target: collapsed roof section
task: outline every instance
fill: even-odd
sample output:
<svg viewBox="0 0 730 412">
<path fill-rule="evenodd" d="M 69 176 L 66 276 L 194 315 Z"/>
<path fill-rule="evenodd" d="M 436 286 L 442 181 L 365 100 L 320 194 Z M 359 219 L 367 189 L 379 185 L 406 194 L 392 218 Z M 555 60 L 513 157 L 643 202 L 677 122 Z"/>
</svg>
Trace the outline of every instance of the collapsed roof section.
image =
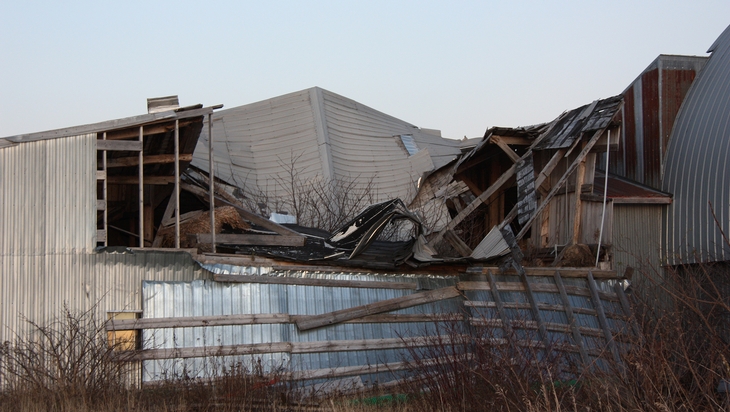
<svg viewBox="0 0 730 412">
<path fill-rule="evenodd" d="M 329 185 L 347 187 L 348 192 L 372 196 L 372 203 L 401 197 L 408 204 L 417 191 L 418 180 L 425 173 L 443 166 L 461 154 L 461 146 L 469 143 L 441 137 L 438 130 L 423 129 L 321 88 L 316 87 L 262 101 L 217 112 L 213 117 L 213 154 L 216 167 L 214 174 L 223 181 L 241 189 L 244 196 L 266 204 L 268 212 L 276 212 L 276 203 L 283 204 L 293 213 L 292 187 L 300 187 L 305 190 L 316 182 L 324 182 Z M 208 173 L 208 135 L 205 128 L 194 156 L 193 165 Z"/>
<path fill-rule="evenodd" d="M 590 233 L 580 231 L 585 209 L 581 204 L 584 192 L 592 192 L 595 175 L 596 153 L 616 149 L 619 135 L 617 116 L 623 104 L 622 96 L 613 96 L 566 112 L 550 123 L 518 128 L 490 128 L 483 139 L 473 150 L 449 167 L 449 174 L 466 185 L 475 198 L 468 204 L 461 203 L 456 210 L 451 210 L 451 219 L 429 242 L 429 246 L 435 247 L 445 239 L 459 255 L 474 258 L 489 258 L 503 254 L 506 245 L 499 235 L 501 228 L 511 225 L 521 245 L 539 248 L 551 247 L 557 244 L 602 243 Z M 562 221 L 566 217 L 573 222 L 568 240 L 565 234 L 551 233 L 550 219 Z M 555 216 L 555 212 L 560 208 L 573 210 L 573 216 Z M 435 179 L 445 179 L 438 172 L 431 175 Z M 587 217 L 592 221 L 600 220 L 600 215 Z"/>
</svg>

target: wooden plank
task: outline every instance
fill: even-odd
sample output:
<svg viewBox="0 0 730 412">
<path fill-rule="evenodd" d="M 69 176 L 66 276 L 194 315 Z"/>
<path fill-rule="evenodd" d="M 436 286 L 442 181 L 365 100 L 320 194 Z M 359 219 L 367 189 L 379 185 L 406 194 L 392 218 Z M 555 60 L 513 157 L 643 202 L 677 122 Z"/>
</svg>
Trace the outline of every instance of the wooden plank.
<svg viewBox="0 0 730 412">
<path fill-rule="evenodd" d="M 488 282 L 490 286 L 493 299 L 495 303 L 498 314 L 503 324 L 503 330 L 508 339 L 512 341 L 515 339 L 514 332 L 512 328 L 500 295 L 498 289 L 496 280 L 492 272 L 490 270 L 487 274 L 488 278 Z"/>
<path fill-rule="evenodd" d="M 284 353 L 296 354 L 372 350 L 399 349 L 409 347 L 428 346 L 436 344 L 447 344 L 458 339 L 467 340 L 465 336 L 458 335 L 454 337 L 442 337 L 439 342 L 433 337 L 388 338 L 380 339 L 298 342 L 282 342 L 217 346 L 156 349 L 150 349 L 117 353 L 117 359 L 121 361 L 138 361 L 160 359 L 208 357 L 213 356 L 251 355 L 255 354 Z"/>
<path fill-rule="evenodd" d="M 307 320 L 297 323 L 299 330 L 308 330 L 329 325 L 340 323 L 348 320 L 360 318 L 367 315 L 377 314 L 410 307 L 460 296 L 460 292 L 454 287 L 448 287 L 426 292 L 417 293 L 410 295 L 386 300 L 374 303 L 327 313 L 320 315 L 315 319 Z"/>
<path fill-rule="evenodd" d="M 472 325 L 482 327 L 490 327 L 503 328 L 505 325 L 503 320 L 499 319 L 476 319 L 472 318 L 468 320 Z M 509 327 L 516 329 L 538 330 L 538 324 L 534 321 L 510 320 L 509 323 Z M 544 325 L 547 330 L 555 332 L 570 333 L 572 328 L 571 325 L 553 322 L 545 322 Z M 576 327 L 579 332 L 590 336 L 599 337 L 603 337 L 603 332 L 601 329 L 585 327 Z M 581 350 L 580 346 L 576 345 L 579 351 Z"/>
<path fill-rule="evenodd" d="M 525 292 L 529 302 L 534 321 L 537 323 L 538 328 L 538 332 L 542 341 L 546 348 L 550 348 L 550 342 L 548 334 L 542 319 L 542 317 L 538 303 L 534 295 L 533 289 L 521 265 L 513 260 L 512 265 L 518 273 L 525 288 Z"/>
<path fill-rule="evenodd" d="M 145 185 L 165 185 L 173 183 L 175 179 L 174 176 L 144 176 L 143 181 Z M 111 184 L 124 184 L 135 185 L 139 184 L 140 180 L 138 176 L 108 176 L 107 181 Z"/>
<path fill-rule="evenodd" d="M 271 314 L 254 314 L 232 315 L 208 316 L 177 317 L 159 318 L 147 318 L 124 320 L 111 320 L 107 322 L 106 329 L 110 331 L 117 330 L 131 330 L 194 327 L 239 325 L 272 324 L 291 323 L 290 315 L 283 313 L 275 313 Z"/>
<path fill-rule="evenodd" d="M 520 161 L 520 156 L 513 150 L 498 136 L 493 135 L 490 137 L 490 141 L 495 144 L 511 159 L 514 164 Z"/>
<path fill-rule="evenodd" d="M 107 238 L 107 231 L 102 229 L 96 231 L 96 238 L 97 238 L 96 242 L 106 242 Z"/>
<path fill-rule="evenodd" d="M 107 165 L 108 168 L 122 167 L 135 166 L 139 166 L 139 158 L 135 156 L 133 157 L 126 157 L 109 159 Z M 143 157 L 143 164 L 160 164 L 173 163 L 175 162 L 175 158 L 174 154 L 161 154 L 159 155 L 148 155 Z M 191 154 L 179 154 L 180 161 L 192 162 L 193 155 Z"/>
<path fill-rule="evenodd" d="M 472 252 L 473 252 L 471 248 L 465 243 L 451 230 L 447 230 L 444 235 L 444 239 L 448 241 L 454 248 L 462 257 L 466 257 L 471 256 Z"/>
<path fill-rule="evenodd" d="M 515 145 L 528 146 L 532 145 L 534 141 L 526 138 L 507 136 L 496 135 L 492 134 L 491 136 L 494 138 L 497 138 L 504 143 L 508 145 Z"/>
<path fill-rule="evenodd" d="M 165 123 L 146 126 L 144 130 L 144 135 L 146 136 L 171 132 L 174 131 L 174 125 L 170 122 L 165 122 Z M 134 137 L 138 137 L 138 131 L 136 129 L 126 129 L 107 132 L 107 140 L 121 140 Z M 194 121 L 188 120 L 179 123 L 180 128 L 188 126 L 198 122 Z"/>
<path fill-rule="evenodd" d="M 288 246 L 295 247 L 302 247 L 305 243 L 305 238 L 301 236 L 269 235 L 249 234 L 223 234 L 219 233 L 215 235 L 215 243 L 220 244 L 225 243 L 229 244 L 248 245 Z M 208 244 L 212 243 L 214 237 L 209 233 L 204 234 L 196 234 L 195 236 L 197 243 Z"/>
<path fill-rule="evenodd" d="M 605 270 L 592 270 L 585 268 L 580 268 L 562 267 L 558 269 L 546 267 L 525 267 L 525 274 L 528 276 L 548 276 L 552 277 L 556 270 L 559 270 L 563 278 L 587 278 L 589 270 L 593 275 L 595 279 L 618 279 L 622 278 L 615 271 Z M 486 274 L 490 271 L 501 271 L 497 266 L 473 266 L 467 269 L 467 273 L 482 274 Z M 516 271 L 509 269 L 503 272 L 505 274 L 516 274 Z"/>
<path fill-rule="evenodd" d="M 622 365 L 621 360 L 610 329 L 608 323 L 604 310 L 603 305 L 599 297 L 597 285 L 591 273 L 589 271 L 588 278 L 588 284 L 592 295 L 591 300 L 593 301 L 594 307 L 597 313 L 597 317 L 600 325 L 603 330 L 606 344 L 610 350 L 617 365 Z"/>
<path fill-rule="evenodd" d="M 375 289 L 388 289 L 411 290 L 416 290 L 419 286 L 414 282 L 396 282 L 374 281 L 360 281 L 348 280 L 326 279 L 304 278 L 292 277 L 256 275 L 229 275 L 215 274 L 213 278 L 217 282 L 240 283 L 282 284 L 287 285 L 315 286 L 328 287 L 366 288 Z"/>
<path fill-rule="evenodd" d="M 614 285 L 614 289 L 619 299 L 620 303 L 625 316 L 627 317 L 630 324 L 636 337 L 640 339 L 640 341 L 644 339 L 640 328 L 636 319 L 633 315 L 629 302 L 626 296 L 623 287 L 619 282 Z"/>
<path fill-rule="evenodd" d="M 106 179 L 106 171 L 104 170 L 97 170 L 96 173 L 96 180 L 102 180 Z"/>
<path fill-rule="evenodd" d="M 97 211 L 101 211 L 106 210 L 106 201 L 103 199 L 97 199 L 96 203 L 96 207 Z"/>
<path fill-rule="evenodd" d="M 107 331 L 124 330 L 162 329 L 171 328 L 243 325 L 280 324 L 294 323 L 298 319 L 302 319 L 316 317 L 316 315 L 291 315 L 284 313 L 273 313 L 271 314 L 252 314 L 209 316 L 176 317 L 160 318 L 147 318 L 124 320 L 110 320 L 106 325 Z M 351 320 L 344 323 L 413 323 L 463 321 L 463 315 L 457 314 L 379 314 Z"/>
<path fill-rule="evenodd" d="M 492 290 L 492 286 L 490 283 L 481 281 L 463 281 L 457 283 L 457 288 L 462 291 L 475 290 Z M 494 282 L 499 291 L 528 291 L 523 283 L 515 282 Z M 556 293 L 560 292 L 559 287 L 555 285 L 544 283 L 531 283 L 530 287 L 533 292 Z M 562 287 L 570 294 L 578 296 L 592 297 L 590 289 L 577 286 L 570 285 Z M 618 302 L 619 298 L 616 294 L 600 291 L 598 291 L 600 297 L 605 300 L 609 300 Z"/>
<path fill-rule="evenodd" d="M 138 141 L 127 141 L 97 140 L 97 150 L 116 151 L 134 151 L 141 152 L 143 147 L 142 142 Z"/>
<path fill-rule="evenodd" d="M 225 205 L 234 207 L 241 216 L 244 219 L 282 235 L 299 236 L 303 236 L 299 233 L 269 220 L 246 210 L 239 206 L 224 199 L 217 195 L 215 195 L 215 199 L 216 205 Z M 205 199 L 209 198 L 209 193 L 205 190 L 189 184 L 181 183 L 180 187 Z"/>
<path fill-rule="evenodd" d="M 582 151 L 578 155 L 574 161 L 568 168 L 565 173 L 557 183 L 552 188 L 548 194 L 542 201 L 530 220 L 526 222 L 521 231 L 517 235 L 515 239 L 519 241 L 531 227 L 531 225 L 534 220 L 556 194 L 567 180 L 570 175 L 577 168 L 579 163 L 583 161 L 592 147 L 593 147 L 600 137 L 602 130 L 598 130 L 586 144 Z"/>
<path fill-rule="evenodd" d="M 562 300 L 565 313 L 570 326 L 574 341 L 578 348 L 580 356 L 584 366 L 589 366 L 591 361 L 589 357 L 575 316 L 569 298 L 559 271 L 554 271 L 554 278 Z"/>
<path fill-rule="evenodd" d="M 428 244 L 429 246 L 433 247 L 443 239 L 446 231 L 452 230 L 483 203 L 487 200 L 503 186 L 509 179 L 515 175 L 516 169 L 516 164 L 514 164 L 506 171 L 486 190 L 477 197 L 448 223 L 445 228 L 440 231 Z"/>
</svg>

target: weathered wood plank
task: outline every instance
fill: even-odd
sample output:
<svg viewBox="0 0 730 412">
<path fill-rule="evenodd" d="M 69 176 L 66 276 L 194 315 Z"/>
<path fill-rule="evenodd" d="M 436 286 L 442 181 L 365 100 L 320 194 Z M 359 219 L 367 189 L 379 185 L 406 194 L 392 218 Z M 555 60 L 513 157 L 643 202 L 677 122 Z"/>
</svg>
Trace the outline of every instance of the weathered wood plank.
<svg viewBox="0 0 730 412">
<path fill-rule="evenodd" d="M 104 170 L 97 170 L 96 173 L 96 180 L 102 180 L 106 179 L 106 171 Z"/>
<path fill-rule="evenodd" d="M 575 197 L 573 226 L 572 235 L 572 244 L 578 244 L 580 239 L 581 219 L 582 217 L 581 198 L 580 193 Z M 575 184 L 578 192 L 580 192 L 586 175 L 586 161 L 585 159 L 579 163 L 576 174 L 576 182 Z"/>
<path fill-rule="evenodd" d="M 541 276 L 552 277 L 556 270 L 559 270 L 563 278 L 587 278 L 589 270 L 593 275 L 595 279 L 620 279 L 621 277 L 615 271 L 605 270 L 594 270 L 586 268 L 577 268 L 563 267 L 559 268 L 541 267 L 525 267 L 525 274 L 528 276 Z M 501 270 L 495 266 L 473 266 L 467 269 L 467 273 L 482 274 L 487 274 L 489 270 L 498 272 Z M 516 271 L 511 269 L 504 271 L 504 274 L 512 275 L 516 275 Z"/>
<path fill-rule="evenodd" d="M 490 287 L 494 302 L 495 302 L 498 314 L 503 325 L 503 329 L 505 336 L 510 340 L 515 340 L 514 332 L 509 321 L 504 305 L 499 292 L 496 280 L 492 272 L 490 270 L 487 274 L 488 278 L 488 282 Z"/>
<path fill-rule="evenodd" d="M 217 282 L 240 283 L 254 283 L 295 285 L 310 286 L 335 287 L 357 288 L 415 290 L 419 287 L 416 282 L 403 282 L 365 281 L 307 278 L 254 275 L 229 275 L 217 274 L 212 278 Z"/>
<path fill-rule="evenodd" d="M 227 244 L 250 245 L 284 246 L 295 247 L 300 247 L 305 245 L 305 238 L 301 236 L 271 235 L 247 234 L 228 234 L 216 233 L 215 240 L 217 244 L 227 243 Z M 196 243 L 209 244 L 212 242 L 212 236 L 209 232 L 204 234 L 195 234 Z"/>
<path fill-rule="evenodd" d="M 98 230 L 97 229 L 96 235 L 97 239 L 96 242 L 105 242 L 107 238 L 107 231 L 102 229 Z"/>
<path fill-rule="evenodd" d="M 165 185 L 169 184 L 174 183 L 176 177 L 172 176 L 144 176 L 143 181 L 144 185 Z M 138 176 L 108 176 L 106 181 L 110 184 L 124 184 L 135 185 L 139 184 L 140 180 Z"/>
<path fill-rule="evenodd" d="M 596 283 L 591 273 L 589 271 L 588 280 L 589 288 L 591 292 L 591 300 L 593 301 L 594 307 L 597 313 L 597 317 L 600 325 L 603 330 L 606 343 L 610 350 L 617 365 L 621 365 L 621 360 L 610 329 L 608 323 L 604 310 L 603 305 L 600 299 Z"/>
<path fill-rule="evenodd" d="M 466 257 L 471 256 L 472 252 L 473 252 L 471 248 L 458 237 L 452 230 L 447 230 L 444 235 L 444 239 L 448 241 L 454 248 L 462 257 Z"/>
<path fill-rule="evenodd" d="M 97 144 L 97 150 L 116 151 L 134 151 L 141 152 L 143 147 L 142 142 L 138 141 L 132 141 L 120 140 L 116 141 L 110 140 L 96 140 Z"/>
<path fill-rule="evenodd" d="M 454 287 L 447 287 L 431 291 L 419 293 L 360 306 L 336 311 L 323 314 L 314 319 L 297 322 L 297 325 L 300 330 L 308 330 L 329 325 L 335 324 L 369 315 L 387 312 L 460 296 L 460 292 Z"/>
<path fill-rule="evenodd" d="M 490 141 L 495 144 L 511 159 L 513 163 L 517 163 L 520 159 L 520 156 L 513 150 L 498 136 L 493 135 L 490 137 Z"/>
<path fill-rule="evenodd" d="M 139 166 L 139 158 L 135 156 L 133 157 L 126 157 L 110 159 L 107 162 L 107 168 L 125 167 L 132 166 Z M 173 163 L 175 162 L 175 158 L 174 154 L 161 154 L 159 155 L 148 155 L 143 157 L 143 164 L 156 164 Z M 184 162 L 182 161 L 188 162 L 192 161 L 193 154 L 179 154 L 179 161 Z"/>
<path fill-rule="evenodd" d="M 96 207 L 97 211 L 101 211 L 106 210 L 106 201 L 103 199 L 97 199 L 96 203 Z"/>
</svg>

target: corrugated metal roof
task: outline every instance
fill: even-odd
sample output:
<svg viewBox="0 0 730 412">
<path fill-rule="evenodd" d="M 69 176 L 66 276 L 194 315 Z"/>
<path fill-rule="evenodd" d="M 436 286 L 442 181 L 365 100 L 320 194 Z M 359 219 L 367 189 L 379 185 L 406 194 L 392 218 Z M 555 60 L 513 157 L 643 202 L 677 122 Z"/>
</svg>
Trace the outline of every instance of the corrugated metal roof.
<svg viewBox="0 0 730 412">
<path fill-rule="evenodd" d="M 671 194 L 656 190 L 632 181 L 613 175 L 609 174 L 608 181 L 608 189 L 606 193 L 607 197 L 615 203 L 646 203 L 669 204 L 672 200 Z M 603 198 L 606 179 L 604 173 L 600 171 L 596 171 L 593 187 L 593 196 L 599 198 Z"/>
<path fill-rule="evenodd" d="M 725 243 L 721 232 L 730 233 L 730 148 L 730 27 L 728 27 L 711 47 L 712 55 L 693 83 L 678 114 L 670 139 L 662 189 L 674 194 L 674 201 L 665 214 L 666 235 L 664 251 L 670 264 L 717 261 L 730 259 L 730 246 Z M 710 206 L 714 207 L 715 217 L 712 212 Z"/>
<path fill-rule="evenodd" d="M 263 101 L 218 112 L 213 117 L 215 175 L 225 181 L 242 188 L 247 194 L 265 193 L 275 196 L 285 196 L 288 189 L 281 184 L 291 178 L 289 172 L 293 167 L 300 183 L 321 178 L 348 182 L 356 180 L 354 189 L 362 189 L 372 184 L 372 191 L 376 196 L 375 202 L 398 197 L 407 202 L 415 195 L 417 182 L 423 173 L 446 164 L 460 154 L 460 141 L 444 138 L 349 99 L 316 87 Z M 206 171 L 209 167 L 207 157 L 207 128 L 204 127 L 192 164 Z M 410 158 L 399 136 L 405 134 L 411 135 L 420 151 Z"/>
<path fill-rule="evenodd" d="M 567 148 L 584 133 L 600 130 L 608 126 L 623 102 L 623 96 L 619 95 L 605 99 L 599 100 L 587 105 L 572 110 L 566 113 L 554 121 L 554 125 L 547 131 L 545 135 L 540 137 L 540 141 L 532 147 L 535 150 Z"/>
</svg>

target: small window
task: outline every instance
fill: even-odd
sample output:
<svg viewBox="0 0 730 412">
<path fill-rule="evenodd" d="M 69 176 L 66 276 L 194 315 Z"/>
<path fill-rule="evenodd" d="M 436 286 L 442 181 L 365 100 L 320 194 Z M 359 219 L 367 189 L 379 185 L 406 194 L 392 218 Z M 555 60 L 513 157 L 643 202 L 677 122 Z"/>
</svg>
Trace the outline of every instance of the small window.
<svg viewBox="0 0 730 412">
<path fill-rule="evenodd" d="M 419 150 L 413 137 L 411 134 L 401 134 L 400 138 L 406 150 L 409 154 L 411 156 L 417 153 Z"/>
</svg>

